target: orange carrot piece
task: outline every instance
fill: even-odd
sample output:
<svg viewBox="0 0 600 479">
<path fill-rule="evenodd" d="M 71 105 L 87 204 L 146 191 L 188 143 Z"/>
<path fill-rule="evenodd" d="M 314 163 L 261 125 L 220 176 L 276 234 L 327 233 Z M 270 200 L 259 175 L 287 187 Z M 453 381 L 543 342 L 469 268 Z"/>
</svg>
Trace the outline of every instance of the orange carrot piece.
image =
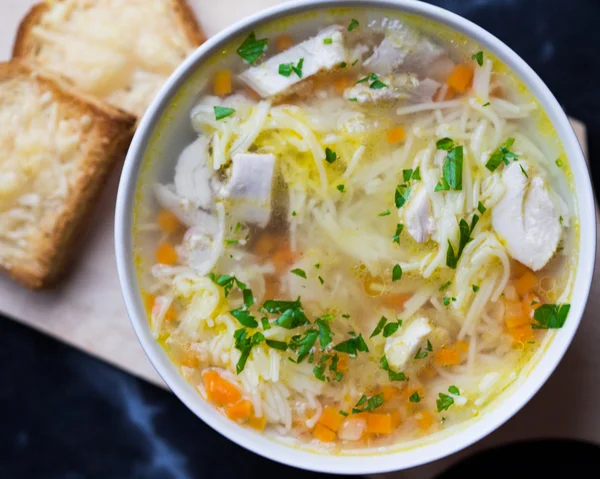
<svg viewBox="0 0 600 479">
<path fill-rule="evenodd" d="M 470 85 L 472 81 L 473 75 L 473 69 L 468 66 L 464 65 L 457 65 L 452 71 L 448 77 L 446 82 L 451 88 L 460 93 L 466 91 Z"/>
<path fill-rule="evenodd" d="M 384 402 L 386 402 L 392 399 L 398 395 L 399 394 L 399 390 L 395 387 L 390 385 L 381 386 L 380 391 L 383 395 Z"/>
<path fill-rule="evenodd" d="M 395 293 L 393 294 L 387 294 L 383 296 L 383 301 L 386 306 L 394 309 L 399 310 L 403 308 L 405 303 L 413 296 L 409 293 Z"/>
<path fill-rule="evenodd" d="M 227 415 L 230 419 L 235 421 L 242 420 L 246 420 L 250 418 L 252 414 L 253 408 L 252 402 L 244 399 L 234 404 L 226 405 L 225 411 Z"/>
<path fill-rule="evenodd" d="M 174 248 L 171 244 L 167 242 L 163 242 L 157 247 L 156 252 L 156 259 L 157 263 L 169 265 L 173 265 L 178 260 L 178 256 Z"/>
<path fill-rule="evenodd" d="M 387 140 L 388 144 L 396 144 L 404 141 L 406 137 L 406 133 L 403 126 L 398 126 L 387 131 Z"/>
<path fill-rule="evenodd" d="M 349 77 L 345 76 L 341 77 L 339 77 L 334 80 L 333 83 L 336 91 L 339 95 L 343 95 L 344 92 L 353 82 Z"/>
<path fill-rule="evenodd" d="M 290 48 L 294 45 L 294 41 L 291 36 L 287 35 L 284 35 L 286 34 L 278 36 L 275 40 L 275 46 L 278 51 L 282 51 L 286 50 Z"/>
<path fill-rule="evenodd" d="M 204 385 L 209 399 L 219 405 L 229 405 L 238 402 L 241 398 L 241 393 L 235 385 L 223 378 L 215 371 L 211 370 L 204 373 L 203 378 Z"/>
<path fill-rule="evenodd" d="M 162 209 L 159 213 L 157 219 L 158 225 L 162 232 L 169 234 L 177 232 L 182 226 L 180 221 L 175 214 L 167 210 Z"/>
<path fill-rule="evenodd" d="M 370 434 L 391 434 L 392 430 L 392 421 L 391 414 L 387 413 L 367 413 L 367 427 L 366 431 Z"/>
<path fill-rule="evenodd" d="M 213 91 L 216 96 L 224 96 L 229 95 L 232 91 L 232 78 L 230 70 L 223 70 L 216 73 L 214 80 Z"/>
<path fill-rule="evenodd" d="M 417 417 L 417 423 L 419 427 L 420 428 L 424 430 L 428 429 L 432 426 L 433 422 L 433 416 L 430 412 L 426 411 L 422 411 L 419 413 L 419 417 Z"/>
<path fill-rule="evenodd" d="M 518 278 L 531 271 L 528 267 L 521 263 L 517 261 L 514 261 L 512 265 L 511 272 L 511 277 L 516 278 Z"/>
<path fill-rule="evenodd" d="M 515 343 L 522 344 L 529 342 L 531 342 L 535 340 L 532 327 L 529 325 L 526 325 L 515 328 L 509 329 L 509 333 Z"/>
<path fill-rule="evenodd" d="M 339 354 L 339 359 L 337 367 L 338 372 L 344 372 L 348 370 L 349 368 L 349 360 L 348 356 L 343 354 Z"/>
<path fill-rule="evenodd" d="M 253 415 L 249 418 L 248 423 L 248 425 L 254 429 L 260 431 L 264 430 L 267 421 L 265 416 L 259 417 Z"/>
<path fill-rule="evenodd" d="M 506 326 L 510 329 L 516 328 L 530 323 L 530 319 L 525 313 L 523 309 L 521 301 L 505 301 L 505 312 L 504 317 Z"/>
<path fill-rule="evenodd" d="M 401 412 L 395 411 L 390 414 L 391 418 L 392 428 L 394 428 L 395 429 L 399 427 L 402 421 L 402 417 L 400 413 Z"/>
<path fill-rule="evenodd" d="M 517 293 L 521 296 L 532 292 L 535 288 L 537 284 L 537 278 L 535 274 L 531 271 L 527 271 L 514 283 Z"/>
<path fill-rule="evenodd" d="M 454 346 L 459 352 L 464 353 L 468 352 L 469 348 L 469 343 L 465 342 L 467 341 L 457 340 Z"/>
<path fill-rule="evenodd" d="M 146 294 L 144 300 L 146 312 L 151 313 L 156 299 L 156 296 L 152 294 Z"/>
<path fill-rule="evenodd" d="M 436 376 L 437 372 L 435 368 L 430 364 L 429 364 L 424 367 L 423 367 L 419 373 L 419 375 L 423 377 L 423 378 L 430 379 Z"/>
<path fill-rule="evenodd" d="M 337 432 L 339 428 L 344 420 L 344 416 L 339 413 L 339 410 L 331 406 L 326 406 L 324 409 L 318 422 L 332 431 Z"/>
<path fill-rule="evenodd" d="M 444 366 L 450 366 L 454 365 L 459 364 L 461 360 L 460 353 L 456 349 L 450 348 L 442 348 L 435 353 L 435 361 L 437 365 Z"/>
<path fill-rule="evenodd" d="M 335 432 L 323 425 L 318 423 L 313 430 L 313 437 L 323 442 L 334 442 L 337 436 Z"/>
</svg>

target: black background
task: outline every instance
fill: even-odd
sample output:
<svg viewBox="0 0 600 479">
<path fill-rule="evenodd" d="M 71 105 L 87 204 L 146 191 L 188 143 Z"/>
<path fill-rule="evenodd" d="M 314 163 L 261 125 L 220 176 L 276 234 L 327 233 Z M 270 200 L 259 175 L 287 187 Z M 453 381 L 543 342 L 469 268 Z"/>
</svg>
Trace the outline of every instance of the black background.
<svg viewBox="0 0 600 479">
<path fill-rule="evenodd" d="M 87 478 L 172 478 L 181 479 L 211 477 L 299 477 L 318 476 L 282 466 L 258 457 L 233 444 L 206 426 L 190 412 L 171 394 L 137 379 L 87 355 L 4 318 L 0 319 L 0 478 L 70 479 Z M 493 33 L 525 59 L 548 85 L 568 114 L 585 122 L 587 127 L 590 158 L 595 158 L 600 148 L 600 41 L 599 36 L 600 2 L 596 0 L 440 0 L 432 2 L 466 17 Z M 543 447 L 538 454 L 527 454 L 521 459 L 536 462 L 542 455 Z M 592 176 L 597 179 L 600 167 L 591 161 Z M 484 463 L 496 462 L 497 458 L 485 458 Z M 525 446 L 512 451 L 526 451 Z"/>
</svg>

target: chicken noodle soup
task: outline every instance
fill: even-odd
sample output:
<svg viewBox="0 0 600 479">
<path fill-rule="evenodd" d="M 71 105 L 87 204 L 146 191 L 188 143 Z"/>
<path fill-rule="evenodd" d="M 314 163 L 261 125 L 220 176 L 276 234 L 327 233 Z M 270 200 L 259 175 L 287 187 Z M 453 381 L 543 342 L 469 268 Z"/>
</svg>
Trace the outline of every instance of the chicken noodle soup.
<svg viewBox="0 0 600 479">
<path fill-rule="evenodd" d="M 197 138 L 183 149 L 168 178 L 152 186 L 158 209 L 137 218 L 138 235 L 153 245 L 153 265 L 141 279 L 152 330 L 182 374 L 219 412 L 241 425 L 333 451 L 400 444 L 435 433 L 479 415 L 513 381 L 546 338 L 568 320 L 570 289 L 577 259 L 575 206 L 569 186 L 569 169 L 560 144 L 537 102 L 502 64 L 472 42 L 405 17 L 389 18 L 357 10 L 354 14 L 298 35 L 252 33 L 214 61 L 221 66 L 189 114 Z"/>
</svg>

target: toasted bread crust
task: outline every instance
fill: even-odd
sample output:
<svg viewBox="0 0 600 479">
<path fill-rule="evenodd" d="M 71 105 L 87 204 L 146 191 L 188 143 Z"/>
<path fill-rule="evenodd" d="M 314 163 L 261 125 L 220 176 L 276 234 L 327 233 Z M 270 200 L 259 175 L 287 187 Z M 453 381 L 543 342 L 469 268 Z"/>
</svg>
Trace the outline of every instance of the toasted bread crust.
<svg viewBox="0 0 600 479">
<path fill-rule="evenodd" d="M 186 0 L 171 0 L 175 12 L 179 22 L 186 35 L 191 43 L 196 46 L 199 46 L 206 41 L 206 37 L 199 24 L 197 23 L 194 12 Z"/>
<path fill-rule="evenodd" d="M 35 57 L 36 53 L 35 50 L 36 44 L 33 37 L 30 33 L 33 27 L 39 23 L 41 17 L 48 9 L 48 5 L 44 3 L 39 3 L 32 7 L 22 20 L 18 28 L 16 36 L 14 41 L 12 54 L 13 58 L 22 57 Z"/>
<path fill-rule="evenodd" d="M 35 70 L 34 66 L 22 61 L 14 60 L 8 63 L 0 63 L 0 81 L 17 78 L 27 82 L 35 81 L 45 89 L 52 92 L 53 99 L 64 107 L 69 117 L 79 118 L 85 115 L 90 117 L 92 124 L 85 137 L 83 156 L 67 199 L 48 230 L 40 231 L 39 237 L 31 247 L 32 262 L 26 264 L 16 262 L 3 268 L 22 284 L 32 288 L 42 288 L 50 285 L 60 277 L 71 254 L 73 240 L 87 217 L 97 195 L 116 161 L 122 157 L 131 139 L 136 121 L 135 117 L 95 99 L 78 93 L 64 84 Z"/>
</svg>

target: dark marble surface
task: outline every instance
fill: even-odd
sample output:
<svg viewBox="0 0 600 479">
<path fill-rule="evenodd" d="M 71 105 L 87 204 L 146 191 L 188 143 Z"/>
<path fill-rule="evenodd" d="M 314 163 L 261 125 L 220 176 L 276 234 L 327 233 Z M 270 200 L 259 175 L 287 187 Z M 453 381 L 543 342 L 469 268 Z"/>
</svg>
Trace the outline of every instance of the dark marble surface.
<svg viewBox="0 0 600 479">
<path fill-rule="evenodd" d="M 153 478 L 181 479 L 211 477 L 271 477 L 273 473 L 286 478 L 313 476 L 262 459 L 231 443 L 206 426 L 192 414 L 171 394 L 132 377 L 87 355 L 4 318 L 0 318 L 0 478 L 6 479 Z M 594 158 L 600 150 L 600 62 L 597 23 L 600 16 L 600 0 L 439 0 L 432 2 L 462 15 L 491 31 L 524 58 L 550 87 L 568 114 L 584 121 L 588 128 L 590 158 Z M 600 167 L 591 160 L 593 176 L 598 177 Z"/>
</svg>

